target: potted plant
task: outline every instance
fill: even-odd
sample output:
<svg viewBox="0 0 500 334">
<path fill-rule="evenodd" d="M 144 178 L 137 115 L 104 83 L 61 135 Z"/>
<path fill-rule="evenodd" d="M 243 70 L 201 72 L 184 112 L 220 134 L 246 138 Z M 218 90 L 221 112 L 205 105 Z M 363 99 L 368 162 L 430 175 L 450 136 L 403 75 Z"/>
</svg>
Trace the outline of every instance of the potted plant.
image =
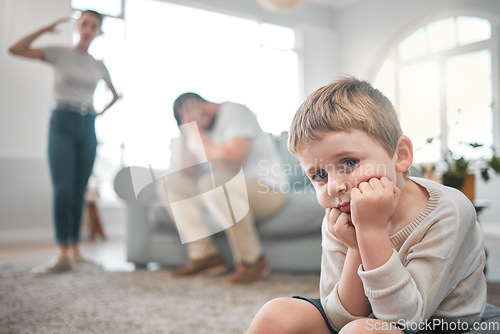
<svg viewBox="0 0 500 334">
<path fill-rule="evenodd" d="M 462 156 L 457 157 L 453 152 L 449 151 L 445 159 L 445 170 L 442 175 L 442 184 L 462 190 L 472 201 L 474 198 L 474 184 L 475 172 L 478 171 L 483 181 L 488 182 L 492 171 L 493 172 L 500 175 L 500 157 L 497 156 L 495 151 L 492 147 L 492 154 L 491 158 L 485 159 L 480 159 L 471 161 L 466 159 Z M 467 144 L 474 148 L 482 147 L 484 145 L 477 143 L 469 143 Z"/>
<path fill-rule="evenodd" d="M 445 161 L 447 168 L 442 175 L 442 183 L 445 185 L 460 189 L 464 186 L 465 179 L 469 169 L 469 161 L 462 156 L 458 158 L 453 158 L 453 152 L 449 151 Z"/>
</svg>

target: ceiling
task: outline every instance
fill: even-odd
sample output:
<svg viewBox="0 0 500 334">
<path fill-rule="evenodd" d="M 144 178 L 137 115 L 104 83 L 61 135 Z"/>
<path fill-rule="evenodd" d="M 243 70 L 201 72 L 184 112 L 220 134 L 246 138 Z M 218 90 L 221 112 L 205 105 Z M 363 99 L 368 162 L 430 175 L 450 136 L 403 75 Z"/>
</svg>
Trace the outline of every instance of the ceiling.
<svg viewBox="0 0 500 334">
<path fill-rule="evenodd" d="M 365 0 L 308 0 L 311 2 L 320 5 L 328 7 L 335 9 L 339 9 L 351 6 Z"/>
</svg>

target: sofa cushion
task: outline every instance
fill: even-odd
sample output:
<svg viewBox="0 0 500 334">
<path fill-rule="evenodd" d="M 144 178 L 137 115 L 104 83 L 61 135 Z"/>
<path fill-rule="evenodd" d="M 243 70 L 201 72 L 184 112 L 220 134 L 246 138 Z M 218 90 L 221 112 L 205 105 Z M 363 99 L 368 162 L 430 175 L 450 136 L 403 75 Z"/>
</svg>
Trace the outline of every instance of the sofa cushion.
<svg viewBox="0 0 500 334">
<path fill-rule="evenodd" d="M 298 236 L 306 234 L 315 234 L 320 233 L 321 225 L 324 215 L 324 210 L 318 203 L 315 197 L 310 194 L 302 192 L 293 192 L 288 194 L 284 205 L 276 213 L 257 222 L 257 228 L 262 238 L 282 238 Z M 167 213 L 164 207 L 153 205 L 148 208 L 148 224 L 150 229 L 160 228 L 166 228 L 176 232 L 176 225 Z M 209 215 L 205 213 L 205 219 L 212 219 Z"/>
<path fill-rule="evenodd" d="M 288 179 L 289 184 L 292 189 L 304 188 L 310 185 L 310 181 L 304 172 L 298 160 L 295 156 L 290 153 L 287 147 L 288 136 L 288 132 L 283 132 L 279 137 L 273 136 L 273 138 L 277 144 L 281 159 L 282 163 L 282 172 Z M 286 189 L 281 189 L 282 191 L 286 191 Z"/>
<path fill-rule="evenodd" d="M 500 308 L 491 304 L 487 304 L 483 313 L 482 317 L 482 321 L 489 324 L 483 324 L 485 329 L 486 330 L 474 330 L 466 333 L 472 334 L 499 333 L 500 323 Z"/>
<path fill-rule="evenodd" d="M 257 222 L 257 228 L 260 234 L 264 238 L 277 238 L 290 237 L 308 234 L 320 234 L 321 226 L 325 211 L 319 204 L 315 196 L 306 187 L 306 191 L 298 192 L 290 192 L 287 196 L 286 202 L 280 210 L 266 219 Z"/>
<path fill-rule="evenodd" d="M 147 212 L 148 218 L 148 224 L 151 229 L 159 228 L 159 227 L 168 229 L 176 232 L 177 230 L 174 222 L 167 213 L 165 206 L 158 205 L 149 207 Z"/>
</svg>

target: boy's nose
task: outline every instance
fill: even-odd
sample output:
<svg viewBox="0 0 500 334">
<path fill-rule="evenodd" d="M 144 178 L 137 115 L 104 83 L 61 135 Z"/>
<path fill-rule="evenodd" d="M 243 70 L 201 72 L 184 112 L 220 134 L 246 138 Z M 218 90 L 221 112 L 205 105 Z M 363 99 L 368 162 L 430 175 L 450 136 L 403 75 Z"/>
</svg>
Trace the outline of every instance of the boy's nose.
<svg viewBox="0 0 500 334">
<path fill-rule="evenodd" d="M 337 196 L 338 194 L 347 192 L 349 188 L 347 183 L 342 180 L 336 180 L 333 178 L 329 178 L 327 190 L 329 196 Z"/>
</svg>

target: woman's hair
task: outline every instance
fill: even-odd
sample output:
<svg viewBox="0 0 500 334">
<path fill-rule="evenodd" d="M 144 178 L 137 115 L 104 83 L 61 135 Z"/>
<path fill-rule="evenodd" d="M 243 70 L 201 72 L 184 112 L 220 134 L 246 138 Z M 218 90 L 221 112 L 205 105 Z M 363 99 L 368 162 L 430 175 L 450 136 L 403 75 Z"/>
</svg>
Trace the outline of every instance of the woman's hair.
<svg viewBox="0 0 500 334">
<path fill-rule="evenodd" d="M 94 17 L 98 18 L 98 19 L 100 23 L 100 27 L 102 26 L 103 18 L 102 14 L 99 13 L 99 12 L 92 10 L 85 10 L 81 12 L 81 14 L 80 18 L 85 14 L 89 14 L 94 16 Z"/>
<path fill-rule="evenodd" d="M 380 143 L 391 156 L 395 152 L 398 140 L 402 132 L 396 112 L 389 99 L 378 90 L 372 87 L 368 82 L 359 80 L 353 77 L 346 77 L 319 89 L 309 96 L 298 109 L 291 124 L 288 145 L 289 150 L 294 154 L 298 153 L 314 141 L 319 139 L 328 132 L 355 129 L 361 130 Z"/>
<path fill-rule="evenodd" d="M 186 101 L 190 101 L 206 102 L 206 100 L 199 95 L 195 93 L 191 92 L 181 94 L 174 102 L 173 107 L 173 113 L 178 125 L 181 125 L 181 117 L 180 112 L 183 106 Z"/>
</svg>

